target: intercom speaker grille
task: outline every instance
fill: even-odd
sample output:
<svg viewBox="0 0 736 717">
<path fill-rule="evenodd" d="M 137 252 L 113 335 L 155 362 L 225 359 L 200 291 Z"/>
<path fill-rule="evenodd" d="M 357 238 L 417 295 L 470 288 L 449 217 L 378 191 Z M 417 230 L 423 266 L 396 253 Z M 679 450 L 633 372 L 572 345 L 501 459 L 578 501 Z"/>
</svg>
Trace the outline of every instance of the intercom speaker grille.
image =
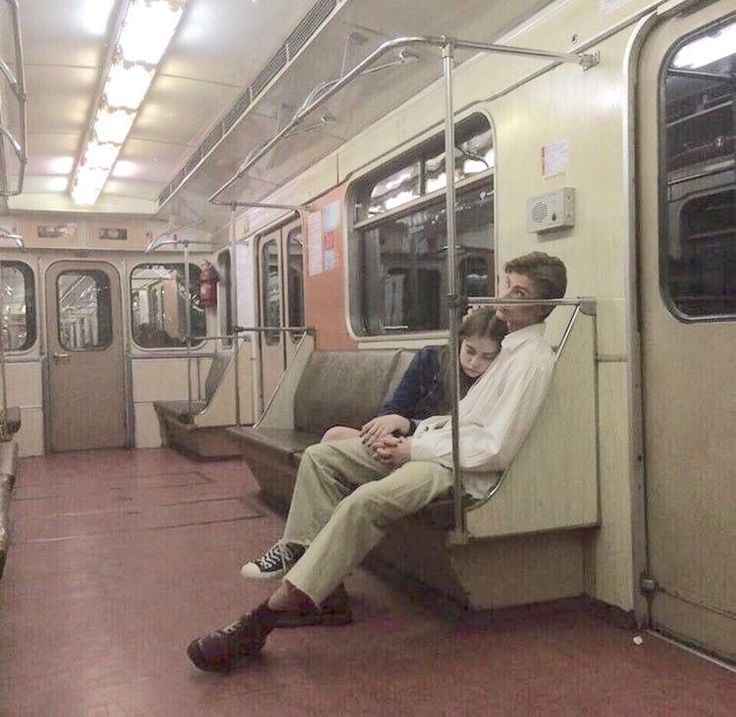
<svg viewBox="0 0 736 717">
<path fill-rule="evenodd" d="M 548 210 L 548 206 L 546 202 L 542 201 L 537 201 L 533 206 L 531 213 L 531 218 L 536 222 L 543 222 L 547 217 Z"/>
</svg>

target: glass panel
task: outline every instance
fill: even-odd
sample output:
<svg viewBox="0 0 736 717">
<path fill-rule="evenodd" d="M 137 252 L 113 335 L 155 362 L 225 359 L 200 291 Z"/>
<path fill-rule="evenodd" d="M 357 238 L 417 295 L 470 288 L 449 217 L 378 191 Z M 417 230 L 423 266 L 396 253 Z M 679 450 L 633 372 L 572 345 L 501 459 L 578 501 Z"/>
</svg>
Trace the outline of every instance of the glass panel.
<svg viewBox="0 0 736 717">
<path fill-rule="evenodd" d="M 136 344 L 144 348 L 179 347 L 186 347 L 186 320 L 187 300 L 183 263 L 168 263 L 164 264 L 142 264 L 132 270 L 130 280 L 131 306 L 131 327 L 133 339 Z M 195 265 L 189 264 L 190 284 L 189 305 L 191 312 L 191 327 L 194 346 L 202 343 L 195 338 L 206 335 L 205 317 L 204 311 L 199 302 L 199 285 L 200 269 Z"/>
<path fill-rule="evenodd" d="M 227 250 L 220 253 L 217 258 L 217 270 L 219 278 L 218 287 L 218 309 L 219 325 L 221 334 L 231 334 L 233 330 L 232 309 L 231 280 L 231 260 L 230 251 Z M 230 346 L 233 341 L 226 339 L 222 341 L 224 346 Z"/>
<path fill-rule="evenodd" d="M 267 327 L 281 327 L 281 292 L 278 259 L 278 248 L 275 238 L 264 244 L 261 249 L 261 273 L 263 317 L 263 325 Z M 279 344 L 280 332 L 266 332 L 264 335 L 267 345 Z"/>
<path fill-rule="evenodd" d="M 112 313 L 110 283 L 106 273 L 98 270 L 73 270 L 60 273 L 57 278 L 57 298 L 59 341 L 63 349 L 79 351 L 104 349 L 112 343 Z"/>
<path fill-rule="evenodd" d="M 446 301 L 447 287 L 445 206 L 440 198 L 422 208 L 398 217 L 393 217 L 360 234 L 362 245 L 363 305 L 362 318 L 368 334 L 377 334 L 400 331 L 416 331 L 448 328 Z M 459 267 L 462 288 L 470 296 L 490 296 L 493 292 L 491 277 L 493 264 L 493 194 L 489 183 L 458 193 L 457 210 L 457 231 Z"/>
<path fill-rule="evenodd" d="M 495 157 L 492 142 L 492 129 L 487 130 L 473 135 L 467 140 L 458 142 L 455 151 L 455 180 L 459 181 L 476 174 L 490 170 L 494 167 Z M 446 188 L 445 153 L 443 152 L 424 161 L 424 185 L 423 194 L 429 194 L 435 191 Z"/>
<path fill-rule="evenodd" d="M 663 76 L 663 115 L 661 123 L 665 171 L 661 173 L 663 183 L 661 191 L 660 281 L 664 300 L 676 316 L 687 319 L 736 317 L 736 179 L 734 175 L 734 157 L 736 150 L 736 105 L 734 101 L 736 61 L 736 23 L 732 22 L 687 39 L 676 48 Z"/>
<path fill-rule="evenodd" d="M 0 262 L 0 301 L 2 305 L 2 314 L 0 324 L 1 341 L 5 351 L 23 351 L 28 349 L 35 343 L 36 337 L 35 292 L 35 285 L 33 273 L 29 265 L 21 262 L 12 261 L 8 262 Z"/>
<path fill-rule="evenodd" d="M 287 238 L 287 270 L 288 292 L 288 326 L 304 326 L 303 287 L 303 257 L 302 232 L 300 227 L 295 227 L 289 231 Z M 296 342 L 301 338 L 301 334 L 291 334 L 292 341 Z"/>
</svg>

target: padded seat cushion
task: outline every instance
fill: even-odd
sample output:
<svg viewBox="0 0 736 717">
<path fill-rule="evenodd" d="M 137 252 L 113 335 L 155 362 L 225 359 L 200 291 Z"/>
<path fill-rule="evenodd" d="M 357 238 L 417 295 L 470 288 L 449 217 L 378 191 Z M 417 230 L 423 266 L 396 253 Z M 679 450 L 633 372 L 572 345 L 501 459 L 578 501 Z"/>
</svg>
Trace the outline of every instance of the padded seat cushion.
<svg viewBox="0 0 736 717">
<path fill-rule="evenodd" d="M 189 412 L 189 405 L 188 401 L 155 401 L 154 406 L 157 412 L 174 418 L 183 423 L 191 423 L 194 415 L 202 412 L 206 407 L 206 402 L 202 400 L 196 400 L 191 402 L 192 412 Z"/>
<path fill-rule="evenodd" d="M 14 480 L 17 473 L 18 445 L 13 441 L 7 442 L 0 442 L 0 476 L 7 476 Z"/>
<path fill-rule="evenodd" d="M 328 428 L 337 425 L 345 425 L 357 428 L 378 414 L 383 404 L 400 352 L 392 350 L 374 351 L 317 351 L 311 355 L 297 388 L 294 400 L 294 426 L 297 431 L 321 436 Z"/>
<path fill-rule="evenodd" d="M 17 433 L 21 426 L 21 411 L 19 406 L 9 406 L 7 409 L 7 415 L 6 417 L 8 433 L 11 435 Z M 0 423 L 3 423 L 3 412 L 0 408 Z"/>
<path fill-rule="evenodd" d="M 307 447 L 319 442 L 320 435 L 307 433 L 285 429 L 272 429 L 244 427 L 231 430 L 230 434 L 236 436 L 240 442 L 243 451 L 250 453 L 250 449 L 256 449 L 260 451 L 270 451 L 280 454 L 284 457 L 291 458 L 297 452 L 300 456 Z"/>
</svg>

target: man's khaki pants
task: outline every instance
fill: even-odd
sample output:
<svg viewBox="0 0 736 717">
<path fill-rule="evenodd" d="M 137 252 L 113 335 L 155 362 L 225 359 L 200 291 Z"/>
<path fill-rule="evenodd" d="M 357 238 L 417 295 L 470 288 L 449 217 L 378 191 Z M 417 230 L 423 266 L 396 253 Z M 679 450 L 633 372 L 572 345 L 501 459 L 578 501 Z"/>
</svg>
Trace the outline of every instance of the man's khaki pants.
<svg viewBox="0 0 736 717">
<path fill-rule="evenodd" d="M 283 540 L 310 546 L 285 579 L 319 605 L 382 538 L 391 522 L 418 511 L 437 497 L 448 495 L 453 483 L 452 470 L 431 461 L 411 461 L 393 470 L 372 458 L 357 438 L 311 445 L 302 456 Z M 354 483 L 362 483 L 352 493 L 336 476 L 344 476 Z"/>
</svg>

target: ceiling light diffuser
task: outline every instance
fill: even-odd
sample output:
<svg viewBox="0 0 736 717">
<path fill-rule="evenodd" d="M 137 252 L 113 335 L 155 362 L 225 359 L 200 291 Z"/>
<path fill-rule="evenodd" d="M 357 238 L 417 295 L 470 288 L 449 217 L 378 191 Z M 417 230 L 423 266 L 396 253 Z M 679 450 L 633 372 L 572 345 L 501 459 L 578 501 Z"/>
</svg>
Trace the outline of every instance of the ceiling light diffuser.
<svg viewBox="0 0 736 717">
<path fill-rule="evenodd" d="M 181 18 L 185 0 L 131 0 L 126 4 L 120 32 L 114 42 L 115 58 L 109 66 L 104 82 L 101 101 L 96 111 L 88 142 L 78 162 L 70 193 L 74 203 L 93 206 L 103 188 L 135 120 L 136 114 L 148 91 L 160 60 L 168 46 Z"/>
</svg>

